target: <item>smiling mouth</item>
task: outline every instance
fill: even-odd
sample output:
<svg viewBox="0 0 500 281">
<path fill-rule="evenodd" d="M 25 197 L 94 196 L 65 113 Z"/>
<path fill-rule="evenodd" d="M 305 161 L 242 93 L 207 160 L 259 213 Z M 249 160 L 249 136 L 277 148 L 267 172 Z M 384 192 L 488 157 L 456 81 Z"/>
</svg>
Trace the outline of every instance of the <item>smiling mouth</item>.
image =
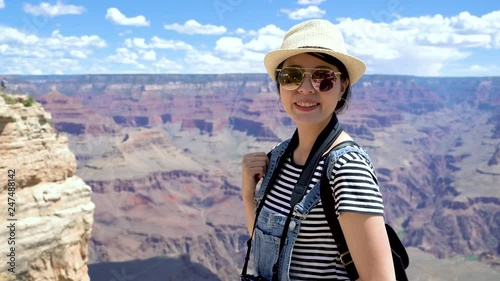
<svg viewBox="0 0 500 281">
<path fill-rule="evenodd" d="M 295 103 L 295 104 L 301 107 L 309 108 L 310 107 L 314 107 L 318 105 L 319 105 L 319 103 L 303 102 L 299 102 Z"/>
</svg>

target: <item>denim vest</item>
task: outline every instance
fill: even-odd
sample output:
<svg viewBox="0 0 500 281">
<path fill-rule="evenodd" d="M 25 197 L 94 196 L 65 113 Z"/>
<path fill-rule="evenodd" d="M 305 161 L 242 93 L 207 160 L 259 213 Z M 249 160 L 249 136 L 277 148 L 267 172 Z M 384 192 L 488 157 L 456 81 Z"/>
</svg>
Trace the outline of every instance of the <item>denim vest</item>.
<svg viewBox="0 0 500 281">
<path fill-rule="evenodd" d="M 280 281 L 290 281 L 289 272 L 293 248 L 300 229 L 301 221 L 305 219 L 311 210 L 317 205 L 320 200 L 320 182 L 319 180 L 294 208 L 293 215 L 289 224 L 286 241 L 282 253 L 278 253 L 280 245 L 280 239 L 283 233 L 286 216 L 273 212 L 264 206 L 261 210 L 257 220 L 254 232 L 254 237 L 252 241 L 254 271 L 256 275 L 260 275 L 268 280 L 272 280 L 273 271 L 273 267 L 278 260 L 278 277 Z M 270 160 L 261 187 L 257 192 L 255 197 L 258 204 L 262 200 L 269 186 L 271 177 L 279 162 L 290 140 L 286 140 L 276 146 L 271 152 Z M 348 146 L 330 151 L 328 157 L 325 161 L 327 165 L 327 171 L 332 171 L 334 163 L 345 153 L 353 151 L 361 153 L 371 165 L 371 161 L 367 154 L 364 150 L 352 146 Z M 327 173 L 329 181 L 331 176 L 331 172 Z"/>
</svg>

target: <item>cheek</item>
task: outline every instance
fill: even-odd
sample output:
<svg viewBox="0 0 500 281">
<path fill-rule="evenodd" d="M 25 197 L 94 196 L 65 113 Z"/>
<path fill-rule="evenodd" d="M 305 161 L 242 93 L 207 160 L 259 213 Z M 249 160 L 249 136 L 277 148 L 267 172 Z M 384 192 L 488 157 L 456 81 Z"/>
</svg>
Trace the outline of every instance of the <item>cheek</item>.
<svg viewBox="0 0 500 281">
<path fill-rule="evenodd" d="M 342 83 L 336 83 L 334 87 L 331 92 L 334 97 L 335 100 L 339 100 L 343 94 L 343 93 L 345 89 Z"/>
</svg>

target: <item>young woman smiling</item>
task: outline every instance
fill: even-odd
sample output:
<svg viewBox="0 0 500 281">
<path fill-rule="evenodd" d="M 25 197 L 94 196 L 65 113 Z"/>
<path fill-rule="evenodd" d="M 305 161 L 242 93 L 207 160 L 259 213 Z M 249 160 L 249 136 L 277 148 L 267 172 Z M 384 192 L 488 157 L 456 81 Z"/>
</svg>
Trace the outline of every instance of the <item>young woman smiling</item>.
<svg viewBox="0 0 500 281">
<path fill-rule="evenodd" d="M 395 280 L 394 268 L 383 215 L 383 202 L 372 163 L 366 151 L 355 142 L 348 133 L 342 130 L 336 115 L 345 110 L 351 95 L 351 86 L 361 78 L 366 68 L 362 61 L 348 54 L 342 34 L 336 26 L 325 20 L 309 20 L 294 26 L 285 35 L 281 48 L 267 54 L 264 61 L 268 74 L 277 84 L 279 99 L 278 104 L 296 124 L 296 131 L 290 140 L 275 147 L 271 153 L 253 152 L 244 155 L 242 161 L 242 196 L 246 212 L 248 231 L 252 237 L 253 261 L 255 280 L 349 280 L 345 265 L 351 261 L 355 264 L 360 280 L 386 281 Z M 294 202 L 294 190 L 312 155 L 317 152 L 319 144 L 334 130 L 338 133 L 330 149 L 341 143 L 347 144 L 342 155 L 333 167 L 328 189 L 333 198 L 335 214 L 340 223 L 352 260 L 348 260 L 338 249 L 329 227 L 319 195 L 319 182 L 323 171 L 328 150 L 323 154 L 314 168 L 303 196 Z M 279 155 L 273 163 L 270 156 L 278 150 Z M 256 194 L 256 185 L 262 180 L 261 185 Z"/>
</svg>

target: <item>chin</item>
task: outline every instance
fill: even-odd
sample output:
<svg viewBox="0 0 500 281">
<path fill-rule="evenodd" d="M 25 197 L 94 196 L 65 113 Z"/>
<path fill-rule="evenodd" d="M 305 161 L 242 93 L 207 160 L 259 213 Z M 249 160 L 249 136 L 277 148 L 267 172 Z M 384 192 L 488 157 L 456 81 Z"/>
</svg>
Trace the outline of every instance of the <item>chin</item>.
<svg viewBox="0 0 500 281">
<path fill-rule="evenodd" d="M 311 116 L 293 116 L 291 118 L 297 126 L 314 126 L 324 124 L 324 123 L 329 121 L 329 119 L 327 118 L 322 118 Z"/>
</svg>

